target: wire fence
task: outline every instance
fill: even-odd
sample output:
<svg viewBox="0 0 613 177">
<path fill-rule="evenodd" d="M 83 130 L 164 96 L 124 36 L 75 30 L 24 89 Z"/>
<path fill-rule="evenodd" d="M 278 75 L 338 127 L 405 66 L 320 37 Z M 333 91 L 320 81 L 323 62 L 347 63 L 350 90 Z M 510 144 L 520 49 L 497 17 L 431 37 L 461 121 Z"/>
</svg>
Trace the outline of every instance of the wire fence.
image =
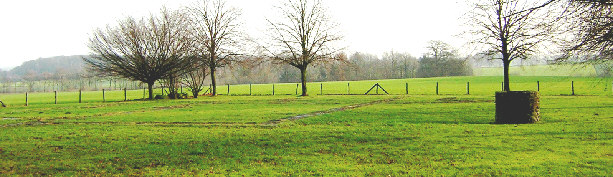
<svg viewBox="0 0 613 177">
<path fill-rule="evenodd" d="M 386 94 L 393 95 L 493 95 L 494 91 L 503 91 L 504 83 L 484 82 L 464 82 L 460 81 L 446 82 L 419 81 L 415 82 L 381 81 L 355 81 L 353 82 L 341 82 L 307 83 L 307 90 L 308 95 L 382 95 Z M 147 89 L 104 89 L 97 91 L 57 92 L 59 91 L 18 94 L 8 94 L 0 95 L 0 100 L 9 105 L 53 104 L 78 103 L 120 102 L 124 101 L 148 99 L 148 93 Z M 543 95 L 613 95 L 613 81 L 568 81 L 549 82 L 537 81 L 535 82 L 525 82 L 511 83 L 511 89 L 516 90 L 529 90 L 538 91 Z M 281 84 L 259 84 L 225 85 L 217 87 L 218 95 L 233 96 L 264 96 L 287 95 L 302 95 L 301 84 L 293 83 L 283 83 Z M 154 90 L 154 95 L 165 95 L 168 91 L 162 87 Z M 187 88 L 181 87 L 179 92 L 191 95 Z M 204 89 L 203 95 L 210 95 L 210 86 Z"/>
<path fill-rule="evenodd" d="M 141 88 L 145 85 L 143 83 L 135 81 L 130 81 L 123 79 L 100 80 L 94 79 L 78 79 L 74 80 L 53 80 L 31 81 L 7 82 L 0 82 L 0 92 L 5 94 L 10 93 L 39 92 L 51 92 L 55 91 L 68 92 L 72 92 L 81 90 L 84 91 L 101 91 L 102 89 L 111 90 L 119 90 L 125 88 L 132 90 Z"/>
<path fill-rule="evenodd" d="M 399 83 L 388 83 L 374 82 L 370 83 L 358 82 L 336 82 L 332 83 L 309 83 L 307 87 L 307 92 L 311 95 L 357 95 L 376 94 L 407 95 L 411 94 L 418 95 L 459 95 L 463 94 L 486 95 L 492 94 L 497 91 L 502 91 L 504 87 L 503 81 L 497 84 L 491 83 L 449 82 Z M 543 95 L 602 95 L 613 94 L 611 90 L 613 83 L 609 82 L 591 81 L 569 81 L 568 83 L 560 82 L 545 82 L 537 81 L 533 83 L 512 83 L 511 88 L 514 90 L 529 90 L 538 91 Z M 302 92 L 300 84 L 249 84 L 245 85 L 231 85 L 217 86 L 218 95 L 242 96 L 255 95 L 300 95 Z"/>
</svg>

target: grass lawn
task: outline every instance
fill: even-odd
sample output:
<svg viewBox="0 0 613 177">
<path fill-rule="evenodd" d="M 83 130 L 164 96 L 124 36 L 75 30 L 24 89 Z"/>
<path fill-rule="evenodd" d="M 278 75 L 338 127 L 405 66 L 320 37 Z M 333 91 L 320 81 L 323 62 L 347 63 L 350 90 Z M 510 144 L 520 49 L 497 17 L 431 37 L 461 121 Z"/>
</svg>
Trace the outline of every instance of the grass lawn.
<svg viewBox="0 0 613 177">
<path fill-rule="evenodd" d="M 503 125 L 491 124 L 494 119 L 493 91 L 474 91 L 479 94 L 466 95 L 449 92 L 442 95 L 424 94 L 402 95 L 314 95 L 305 98 L 289 95 L 263 96 L 230 96 L 204 97 L 197 99 L 117 102 L 90 102 L 81 104 L 71 101 L 56 105 L 52 104 L 35 103 L 28 107 L 16 105 L 0 109 L 0 175 L 102 176 L 119 175 L 183 175 L 264 176 L 279 175 L 406 176 L 501 176 L 613 176 L 613 97 L 609 95 L 565 96 L 546 94 L 542 98 L 542 122 L 526 125 Z M 324 114 L 317 114 L 297 120 L 274 122 L 289 117 L 365 103 L 375 103 L 352 109 L 340 109 Z M 488 78 L 439 78 L 444 81 L 472 79 L 488 79 Z M 379 83 L 403 83 L 394 80 Z M 120 96 L 111 98 L 121 100 Z"/>
</svg>

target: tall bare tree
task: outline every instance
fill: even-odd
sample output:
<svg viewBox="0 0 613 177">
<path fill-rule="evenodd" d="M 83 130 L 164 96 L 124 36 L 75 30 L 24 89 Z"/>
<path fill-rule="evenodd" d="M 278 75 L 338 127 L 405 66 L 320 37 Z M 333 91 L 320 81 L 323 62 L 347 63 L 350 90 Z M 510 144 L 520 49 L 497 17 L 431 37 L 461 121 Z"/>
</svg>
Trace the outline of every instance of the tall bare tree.
<svg viewBox="0 0 613 177">
<path fill-rule="evenodd" d="M 442 41 L 438 41 L 434 40 L 435 41 L 428 41 L 428 44 L 426 48 L 430 51 L 424 54 L 428 57 L 431 57 L 438 60 L 445 60 L 453 58 L 457 56 L 457 51 L 450 45 Z"/>
<path fill-rule="evenodd" d="M 153 100 L 153 85 L 159 80 L 179 73 L 188 71 L 191 66 L 192 55 L 188 51 L 193 47 L 191 39 L 188 32 L 188 21 L 185 14 L 178 11 L 171 11 L 163 8 L 158 16 L 152 15 L 149 17 L 138 20 L 132 17 L 127 18 L 118 22 L 117 26 L 108 26 L 104 29 L 99 29 L 95 30 L 93 36 L 90 38 L 88 46 L 92 52 L 91 58 L 84 59 L 91 69 L 105 75 L 126 78 L 132 80 L 140 81 L 148 85 L 149 93 L 149 98 Z"/>
<path fill-rule="evenodd" d="M 345 60 L 337 57 L 340 49 L 336 48 L 333 43 L 342 40 L 342 36 L 340 36 L 336 30 L 337 24 L 332 22 L 320 0 L 287 0 L 282 6 L 278 7 L 281 13 L 278 21 L 268 19 L 271 29 L 270 35 L 274 42 L 273 46 L 267 49 L 273 55 L 272 60 L 279 63 L 285 63 L 295 67 L 300 70 L 302 86 L 302 96 L 307 96 L 307 69 L 310 65 L 317 64 L 321 64 L 333 61 Z"/>
<path fill-rule="evenodd" d="M 504 71 L 504 91 L 510 91 L 509 76 L 509 67 L 511 62 L 516 59 L 526 59 L 532 54 L 543 48 L 543 44 L 550 42 L 554 37 L 554 32 L 557 23 L 553 23 L 558 15 L 543 8 L 554 1 L 549 0 L 545 1 L 541 0 L 481 0 L 478 2 L 474 3 L 474 8 L 469 15 L 469 24 L 472 29 L 468 31 L 473 39 L 472 43 L 481 45 L 487 48 L 486 54 L 502 60 Z"/>
<path fill-rule="evenodd" d="M 198 56 L 209 56 L 205 58 L 202 58 L 209 68 L 211 78 L 212 92 L 213 97 L 217 94 L 216 85 L 217 85 L 216 74 L 217 68 L 223 67 L 231 63 L 237 59 L 239 44 L 241 39 L 243 38 L 243 34 L 240 30 L 240 21 L 237 19 L 240 17 L 241 13 L 240 9 L 227 6 L 224 0 L 202 0 L 202 1 L 189 9 L 193 17 L 194 22 L 193 22 L 195 33 L 195 37 L 196 41 L 200 42 Z"/>
</svg>

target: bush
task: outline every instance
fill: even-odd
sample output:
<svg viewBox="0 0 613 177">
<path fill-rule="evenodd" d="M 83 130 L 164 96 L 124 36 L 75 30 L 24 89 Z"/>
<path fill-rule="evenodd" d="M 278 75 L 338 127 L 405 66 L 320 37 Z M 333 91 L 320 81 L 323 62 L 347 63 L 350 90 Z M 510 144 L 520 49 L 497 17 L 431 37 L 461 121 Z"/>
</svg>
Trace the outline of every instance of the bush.
<svg viewBox="0 0 613 177">
<path fill-rule="evenodd" d="M 169 99 L 169 97 L 165 95 L 157 95 L 156 94 L 155 99 Z"/>
<path fill-rule="evenodd" d="M 173 95 L 157 95 L 156 94 L 155 99 L 184 99 L 189 98 L 189 97 L 187 93 L 175 93 L 173 97 Z"/>
<path fill-rule="evenodd" d="M 179 93 L 179 98 L 181 99 L 185 99 L 189 98 L 188 94 L 186 93 Z"/>
<path fill-rule="evenodd" d="M 496 123 L 501 124 L 517 124 L 534 123 L 540 121 L 540 96 L 538 92 L 534 91 L 511 91 L 507 92 L 496 92 L 496 115 L 495 119 Z"/>
</svg>

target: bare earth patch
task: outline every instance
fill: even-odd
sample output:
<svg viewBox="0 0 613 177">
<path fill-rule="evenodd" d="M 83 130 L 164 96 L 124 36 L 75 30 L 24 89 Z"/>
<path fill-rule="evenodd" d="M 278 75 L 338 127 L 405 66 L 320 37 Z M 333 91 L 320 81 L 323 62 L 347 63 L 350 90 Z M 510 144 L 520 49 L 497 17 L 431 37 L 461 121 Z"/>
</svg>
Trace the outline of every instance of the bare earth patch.
<svg viewBox="0 0 613 177">
<path fill-rule="evenodd" d="M 293 121 L 310 117 L 322 115 L 342 111 L 354 109 L 366 106 L 377 104 L 385 103 L 397 100 L 401 98 L 402 97 L 396 97 L 392 98 L 373 101 L 366 103 L 351 105 L 338 108 L 335 108 L 323 111 L 319 111 L 305 114 L 298 115 L 285 118 L 276 120 L 272 120 L 264 123 L 261 125 L 268 126 L 275 126 L 283 122 L 288 121 Z"/>
</svg>

